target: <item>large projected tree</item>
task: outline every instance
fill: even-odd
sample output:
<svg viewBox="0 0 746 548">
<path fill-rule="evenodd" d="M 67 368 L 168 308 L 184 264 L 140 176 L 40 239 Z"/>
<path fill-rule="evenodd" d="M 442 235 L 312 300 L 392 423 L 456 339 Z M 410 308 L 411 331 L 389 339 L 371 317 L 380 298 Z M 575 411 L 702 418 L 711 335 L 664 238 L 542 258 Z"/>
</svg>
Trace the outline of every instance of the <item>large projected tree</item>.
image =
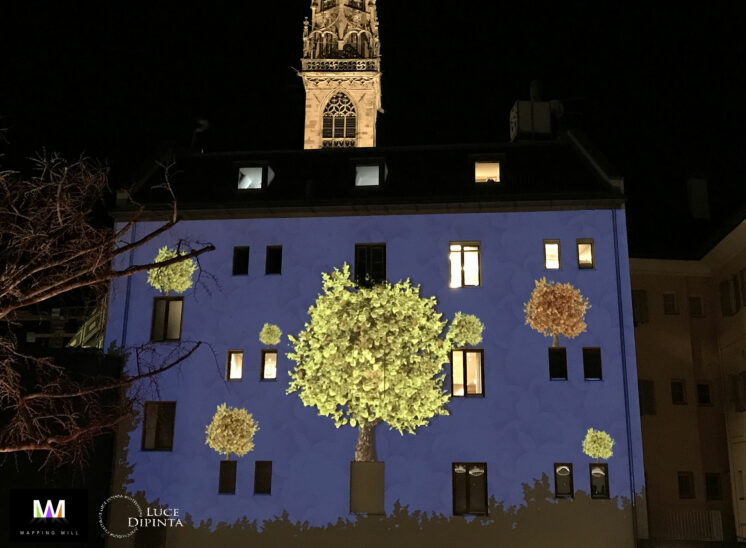
<svg viewBox="0 0 746 548">
<path fill-rule="evenodd" d="M 448 414 L 445 405 L 450 397 L 443 389 L 443 364 L 448 362 L 451 349 L 466 344 L 478 344 L 482 339 L 483 324 L 474 316 L 457 313 L 444 335 L 446 323 L 435 309 L 436 297 L 422 298 L 419 287 L 408 280 L 394 284 L 384 283 L 368 288 L 358 286 L 350 280 L 349 266 L 345 264 L 341 270 L 322 274 L 323 291 L 309 310 L 310 320 L 296 337 L 289 337 L 295 351 L 287 356 L 295 362 L 288 393 L 297 392 L 304 405 L 316 407 L 320 415 L 332 418 L 338 428 L 347 425 L 359 428 L 354 461 L 375 461 L 375 428 L 383 422 L 402 433 L 413 433 L 435 416 Z"/>
</svg>

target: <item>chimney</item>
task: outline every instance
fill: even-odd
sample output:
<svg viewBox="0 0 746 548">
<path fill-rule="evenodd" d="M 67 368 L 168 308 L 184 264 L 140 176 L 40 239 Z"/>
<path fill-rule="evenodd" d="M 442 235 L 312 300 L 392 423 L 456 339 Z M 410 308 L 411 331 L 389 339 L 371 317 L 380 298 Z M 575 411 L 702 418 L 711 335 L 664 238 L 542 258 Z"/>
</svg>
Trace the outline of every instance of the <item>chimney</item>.
<svg viewBox="0 0 746 548">
<path fill-rule="evenodd" d="M 511 109 L 510 118 L 510 138 L 512 143 L 518 140 L 547 140 L 553 138 L 552 121 L 552 107 L 549 101 L 542 101 L 542 87 L 540 81 L 534 80 L 530 86 L 530 100 L 518 100 Z"/>
</svg>

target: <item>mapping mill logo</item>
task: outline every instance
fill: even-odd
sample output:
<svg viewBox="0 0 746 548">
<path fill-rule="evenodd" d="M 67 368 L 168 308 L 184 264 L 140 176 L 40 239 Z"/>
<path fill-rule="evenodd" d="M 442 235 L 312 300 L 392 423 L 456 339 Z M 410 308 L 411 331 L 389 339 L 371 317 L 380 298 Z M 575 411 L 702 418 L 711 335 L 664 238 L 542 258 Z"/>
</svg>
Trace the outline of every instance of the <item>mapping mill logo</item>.
<svg viewBox="0 0 746 548">
<path fill-rule="evenodd" d="M 88 534 L 88 494 L 86 489 L 10 489 L 10 533 L 9 540 L 15 542 L 51 543 L 56 542 L 86 542 Z M 5 539 L 0 539 L 0 545 L 4 544 Z"/>
<path fill-rule="evenodd" d="M 65 518 L 65 500 L 63 499 L 58 501 L 56 509 L 53 506 L 51 500 L 47 500 L 46 506 L 43 510 L 40 500 L 34 500 L 33 511 L 33 518 Z"/>
</svg>

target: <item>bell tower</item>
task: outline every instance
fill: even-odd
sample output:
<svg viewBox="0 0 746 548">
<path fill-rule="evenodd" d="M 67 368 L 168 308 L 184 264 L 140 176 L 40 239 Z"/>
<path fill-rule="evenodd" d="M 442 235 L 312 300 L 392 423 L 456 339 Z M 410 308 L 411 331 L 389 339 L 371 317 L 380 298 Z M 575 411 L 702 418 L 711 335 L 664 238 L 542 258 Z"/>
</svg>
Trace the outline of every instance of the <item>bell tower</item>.
<svg viewBox="0 0 746 548">
<path fill-rule="evenodd" d="M 304 149 L 348 147 L 374 147 L 376 143 L 376 121 L 378 112 L 382 112 L 381 97 L 380 47 L 376 0 L 311 0 L 311 21 L 305 20 L 303 36 L 304 45 L 301 76 L 306 90 L 306 105 Z"/>
</svg>

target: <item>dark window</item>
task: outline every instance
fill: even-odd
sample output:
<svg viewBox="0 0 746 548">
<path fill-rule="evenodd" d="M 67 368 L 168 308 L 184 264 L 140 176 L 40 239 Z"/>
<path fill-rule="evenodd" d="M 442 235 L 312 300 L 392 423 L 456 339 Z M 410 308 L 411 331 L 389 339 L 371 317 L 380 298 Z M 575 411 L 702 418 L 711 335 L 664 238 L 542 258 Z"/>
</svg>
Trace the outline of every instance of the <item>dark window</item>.
<svg viewBox="0 0 746 548">
<path fill-rule="evenodd" d="M 654 388 L 654 382 L 650 380 L 644 380 L 640 379 L 638 382 L 638 386 L 640 409 L 640 415 L 656 415 L 656 404 Z"/>
<path fill-rule="evenodd" d="M 721 310 L 723 316 L 734 316 L 738 311 L 740 304 L 738 288 L 735 282 L 735 277 L 722 281 L 719 286 L 720 290 Z"/>
<path fill-rule="evenodd" d="M 153 316 L 151 334 L 151 341 L 155 342 L 164 341 L 180 341 L 181 335 L 183 304 L 183 297 L 158 297 L 154 299 Z"/>
<path fill-rule="evenodd" d="M 577 239 L 576 244 L 578 260 L 578 268 L 583 269 L 591 269 L 595 268 L 595 256 L 594 243 L 593 239 Z"/>
<path fill-rule="evenodd" d="M 608 464 L 604 463 L 592 463 L 590 466 L 590 474 L 591 498 L 599 499 L 600 498 L 605 499 L 609 498 Z"/>
<path fill-rule="evenodd" d="M 677 473 L 678 479 L 678 497 L 684 499 L 695 498 L 694 481 L 694 476 L 692 472 L 681 472 L 681 471 Z"/>
<path fill-rule="evenodd" d="M 560 240 L 554 239 L 543 240 L 545 269 L 561 269 L 561 255 Z"/>
<path fill-rule="evenodd" d="M 632 290 L 633 315 L 633 319 L 635 327 L 638 325 L 643 324 L 648 322 L 648 317 L 647 294 L 645 290 Z"/>
<path fill-rule="evenodd" d="M 271 494 L 272 468 L 272 461 L 256 461 L 255 466 L 255 471 L 254 494 Z"/>
<path fill-rule="evenodd" d="M 672 403 L 678 405 L 683 405 L 687 403 L 685 385 L 685 381 L 681 380 L 671 380 L 671 387 Z"/>
<path fill-rule="evenodd" d="M 740 373 L 730 376 L 732 395 L 732 400 L 734 403 L 734 410 L 737 412 L 742 412 L 746 411 L 746 371 L 741 371 Z"/>
<path fill-rule="evenodd" d="M 268 246 L 266 252 L 266 274 L 281 274 L 282 266 L 282 246 Z"/>
<path fill-rule="evenodd" d="M 689 311 L 691 317 L 705 317 L 703 298 L 700 296 L 689 296 Z"/>
<path fill-rule="evenodd" d="M 708 405 L 712 404 L 710 392 L 710 385 L 706 383 L 697 383 L 697 401 L 699 405 Z"/>
<path fill-rule="evenodd" d="M 550 380 L 567 380 L 567 362 L 566 349 L 563 347 L 551 347 L 548 349 L 549 365 Z"/>
<path fill-rule="evenodd" d="M 260 379 L 264 381 L 275 381 L 277 378 L 277 350 L 262 350 L 261 366 L 260 373 Z"/>
<path fill-rule="evenodd" d="M 487 515 L 487 478 L 486 463 L 453 463 L 452 467 L 453 489 L 453 515 L 476 514 Z"/>
<path fill-rule="evenodd" d="M 738 274 L 734 274 L 731 278 L 731 283 L 733 294 L 735 312 L 737 313 L 741 307 L 742 301 Z"/>
<path fill-rule="evenodd" d="M 233 258 L 233 275 L 248 275 L 249 271 L 249 247 L 234 247 Z"/>
<path fill-rule="evenodd" d="M 483 376 L 484 372 L 483 361 L 483 349 L 458 349 L 452 351 L 452 394 L 457 397 L 466 396 L 484 396 L 484 383 Z"/>
<path fill-rule="evenodd" d="M 583 348 L 583 354 L 584 376 L 586 380 L 602 380 L 602 374 L 601 349 L 596 347 L 590 348 Z"/>
<path fill-rule="evenodd" d="M 705 473 L 705 477 L 706 495 L 707 500 L 722 500 L 723 496 L 722 497 L 721 477 L 719 473 Z"/>
<path fill-rule="evenodd" d="M 237 461 L 221 460 L 220 462 L 219 483 L 219 487 L 218 494 L 235 494 L 236 486 L 236 479 Z"/>
<path fill-rule="evenodd" d="M 741 269 L 739 274 L 740 284 L 740 290 L 742 297 L 743 302 L 744 300 L 744 305 L 746 305 L 746 269 Z"/>
<path fill-rule="evenodd" d="M 176 402 L 145 402 L 144 413 L 142 445 L 142 450 L 171 451 L 173 447 L 173 439 Z"/>
<path fill-rule="evenodd" d="M 386 248 L 385 244 L 356 244 L 355 249 L 355 281 L 359 286 L 370 287 L 375 284 L 385 282 L 386 280 Z"/>
<path fill-rule="evenodd" d="M 676 293 L 672 292 L 663 292 L 663 307 L 665 315 L 678 315 L 679 311 Z"/>
<path fill-rule="evenodd" d="M 574 493 L 573 482 L 573 468 L 571 463 L 555 463 L 554 466 L 555 492 L 555 497 L 558 498 L 573 497 Z"/>
</svg>

